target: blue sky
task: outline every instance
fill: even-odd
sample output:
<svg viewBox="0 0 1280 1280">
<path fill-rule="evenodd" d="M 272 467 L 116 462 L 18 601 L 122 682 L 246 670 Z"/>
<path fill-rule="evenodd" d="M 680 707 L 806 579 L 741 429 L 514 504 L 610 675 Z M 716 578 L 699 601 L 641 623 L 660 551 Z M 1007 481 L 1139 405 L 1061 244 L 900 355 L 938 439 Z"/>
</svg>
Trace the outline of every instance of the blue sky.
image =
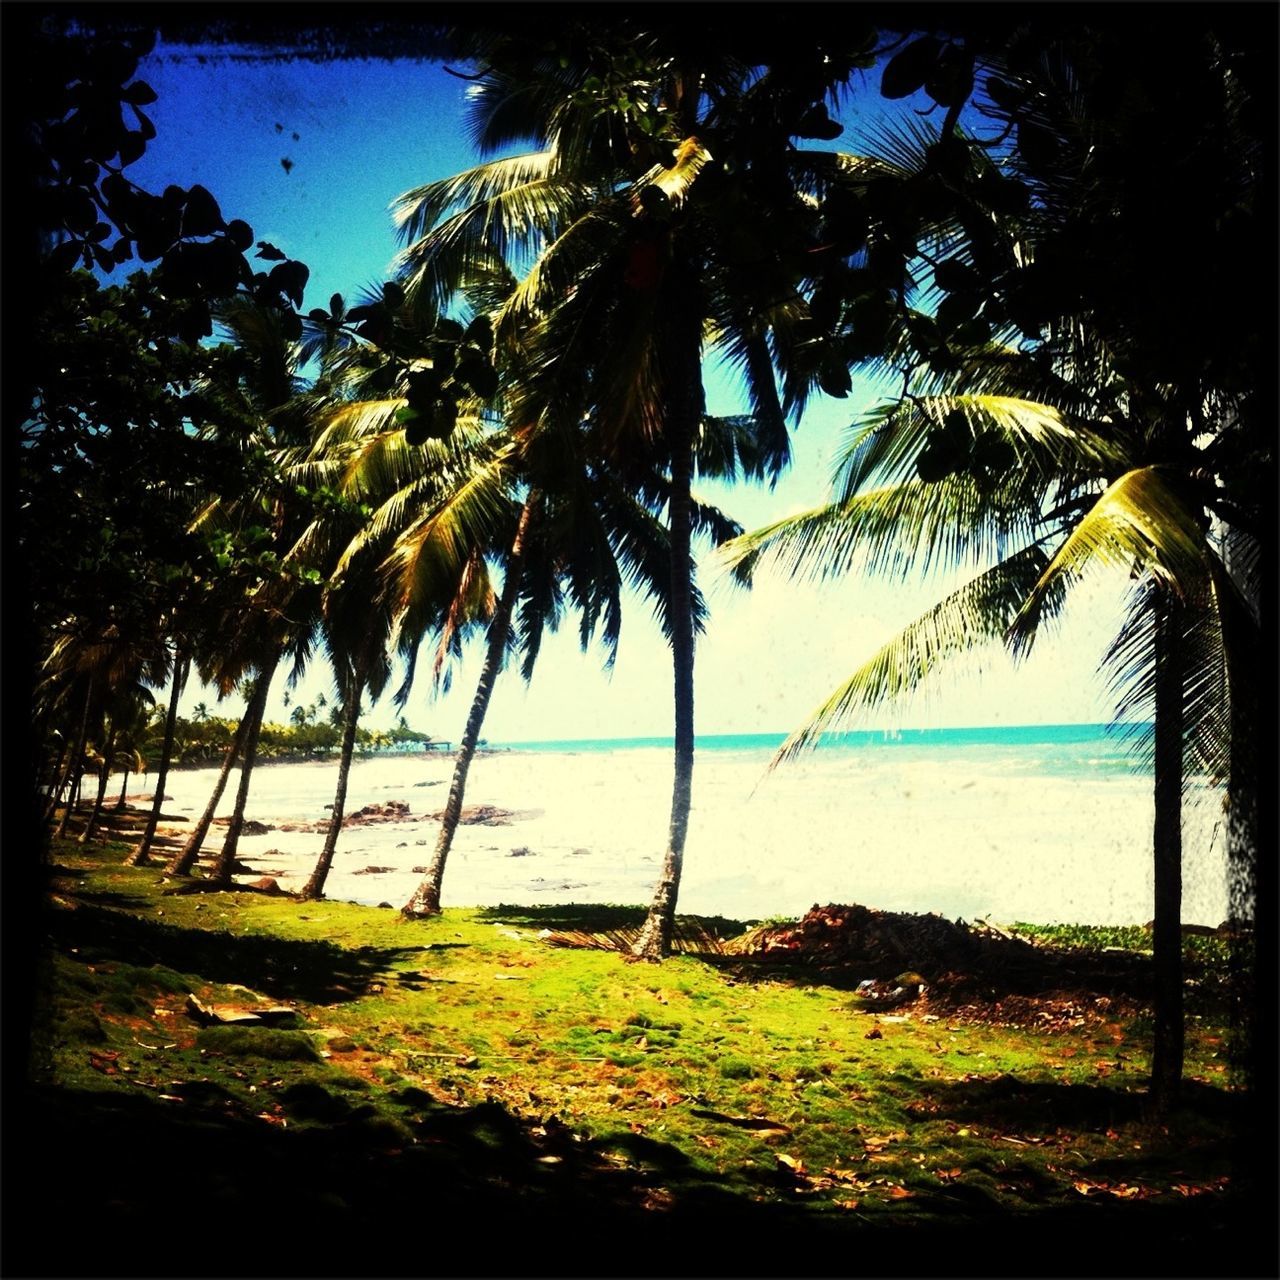
<svg viewBox="0 0 1280 1280">
<path fill-rule="evenodd" d="M 231 60 L 224 51 L 161 47 L 139 69 L 160 97 L 148 110 L 159 132 L 129 174 L 148 190 L 200 182 L 217 197 L 225 217 L 248 220 L 256 235 L 310 266 L 305 307 L 324 305 L 334 291 L 350 299 L 387 278 L 398 246 L 387 206 L 399 193 L 477 162 L 463 126 L 464 82 L 427 62 Z M 762 573 L 751 593 L 732 587 L 703 564 L 701 580 L 713 613 L 697 657 L 697 723 L 699 733 L 791 731 L 873 649 L 935 601 L 952 579 L 895 581 L 849 578 L 818 588 Z M 607 674 L 600 650 L 581 654 L 572 622 L 546 643 L 530 688 L 513 671 L 498 682 L 484 730 L 490 742 L 670 734 L 671 678 L 668 650 L 643 601 L 628 601 L 616 666 Z M 1116 617 L 1118 592 L 1105 588 L 1086 591 L 1066 618 L 1060 636 L 1047 638 L 1019 671 L 997 650 L 966 661 L 915 704 L 878 713 L 867 725 L 950 725 L 1099 721 L 1110 714 L 1095 670 Z M 847 400 L 817 397 L 794 435 L 794 467 L 773 490 L 741 488 L 712 495 L 748 529 L 824 500 L 832 456 L 845 430 L 875 399 L 874 387 L 858 382 Z M 441 738 L 459 738 L 478 671 L 479 653 L 472 653 L 457 672 L 451 694 L 433 699 L 424 680 L 405 711 L 411 724 Z M 743 411 L 734 382 L 712 367 L 707 376 L 708 408 L 717 414 Z M 305 703 L 333 690 L 328 669 L 319 665 L 289 696 Z M 397 714 L 385 698 L 363 721 L 371 727 L 393 724 Z M 285 719 L 283 680 L 277 680 L 267 716 Z M 194 686 L 185 697 L 184 710 L 213 696 Z M 243 704 L 232 697 L 219 711 L 235 715 Z"/>
</svg>

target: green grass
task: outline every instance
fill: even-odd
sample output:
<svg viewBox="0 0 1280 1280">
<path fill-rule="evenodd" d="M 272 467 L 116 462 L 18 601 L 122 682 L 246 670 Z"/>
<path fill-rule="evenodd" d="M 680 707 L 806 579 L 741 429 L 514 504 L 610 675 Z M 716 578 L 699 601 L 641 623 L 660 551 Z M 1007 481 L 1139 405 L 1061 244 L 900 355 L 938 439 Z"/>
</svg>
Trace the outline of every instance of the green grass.
<svg viewBox="0 0 1280 1280">
<path fill-rule="evenodd" d="M 634 923 L 636 909 L 612 907 L 454 909 L 426 922 L 405 922 L 396 912 L 334 902 L 304 903 L 257 894 L 166 896 L 160 872 L 122 867 L 118 846 L 102 857 L 62 844 L 54 853 L 64 872 L 55 883 L 45 1010 L 32 1064 L 41 1087 L 74 1095 L 92 1110 L 145 1098 L 206 1123 L 239 1120 L 296 1133 L 339 1134 L 366 1149 L 464 1161 L 473 1176 L 501 1149 L 543 1151 L 533 1162 L 575 1160 L 625 1182 L 633 1201 L 661 1208 L 714 1196 L 800 1215 L 804 1221 L 941 1222 L 988 1208 L 1024 1215 L 1091 1202 L 1180 1204 L 1227 1187 L 1233 1097 L 1222 1018 L 1201 1012 L 1188 1023 L 1188 1105 L 1162 1125 L 1149 1122 L 1143 1108 L 1151 1031 L 1143 1009 L 1118 1010 L 1106 995 L 1080 994 L 1080 1016 L 986 1022 L 908 1006 L 886 1016 L 854 1008 L 847 988 L 755 975 L 681 954 L 658 966 L 634 963 L 614 952 L 551 947 L 537 937 L 541 928 L 614 929 Z M 188 991 L 208 1005 L 292 1004 L 297 1029 L 197 1025 L 184 1009 Z M 1032 930 L 1042 945 L 1141 947 L 1142 930 Z"/>
</svg>

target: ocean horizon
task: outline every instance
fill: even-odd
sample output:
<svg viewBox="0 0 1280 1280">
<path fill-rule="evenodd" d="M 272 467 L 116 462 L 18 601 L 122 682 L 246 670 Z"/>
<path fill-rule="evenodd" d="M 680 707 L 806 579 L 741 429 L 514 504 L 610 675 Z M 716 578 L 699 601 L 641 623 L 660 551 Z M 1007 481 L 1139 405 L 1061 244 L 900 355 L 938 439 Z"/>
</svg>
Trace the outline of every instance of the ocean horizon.
<svg viewBox="0 0 1280 1280">
<path fill-rule="evenodd" d="M 988 725 L 948 727 L 879 728 L 825 734 L 813 749 L 824 751 L 886 745 L 926 746 L 1011 745 L 1033 743 L 1072 744 L 1103 741 L 1119 750 L 1128 750 L 1128 740 L 1135 734 L 1151 728 L 1150 722 L 1127 722 L 1118 724 L 1095 723 Z M 670 735 L 647 736 L 486 741 L 487 748 L 554 752 L 647 749 L 673 749 L 675 739 Z M 695 734 L 695 750 L 775 751 L 790 737 L 789 732 L 759 732 Z"/>
</svg>

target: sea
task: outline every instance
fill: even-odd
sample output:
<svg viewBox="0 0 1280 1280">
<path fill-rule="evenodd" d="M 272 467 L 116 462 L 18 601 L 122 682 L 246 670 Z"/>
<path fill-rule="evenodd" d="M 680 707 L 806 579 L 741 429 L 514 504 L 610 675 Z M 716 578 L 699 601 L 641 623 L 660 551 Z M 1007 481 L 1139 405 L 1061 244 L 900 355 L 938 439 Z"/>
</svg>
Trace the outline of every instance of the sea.
<svg viewBox="0 0 1280 1280">
<path fill-rule="evenodd" d="M 797 917 L 816 904 L 843 903 L 998 923 L 1136 924 L 1152 919 L 1152 777 L 1132 747 L 1132 728 L 1077 724 L 871 731 L 839 735 L 796 761 L 769 767 L 784 734 L 711 735 L 697 738 L 692 806 L 679 901 L 680 911 L 749 920 Z M 464 824 L 458 830 L 442 885 L 445 906 L 587 902 L 646 903 L 652 895 L 665 849 L 672 781 L 670 738 L 487 743 L 470 768 L 465 804 L 507 811 L 500 825 Z M 453 766 L 451 754 L 436 752 L 357 759 L 351 771 L 346 811 L 397 800 L 410 808 L 406 821 L 348 826 L 340 840 L 325 896 L 362 903 L 402 905 L 417 884 L 434 849 Z M 299 888 L 324 839 L 320 833 L 280 830 L 280 824 L 323 821 L 333 798 L 337 761 L 261 764 L 254 771 L 246 815 L 273 829 L 241 839 L 240 856 L 256 876 L 275 875 L 285 889 Z M 1193 779 L 1184 812 L 1183 922 L 1216 925 L 1228 916 L 1225 825 L 1220 792 Z M 171 772 L 165 812 L 196 818 L 206 803 L 217 771 L 210 768 Z M 229 814 L 237 778 L 233 773 L 220 812 Z"/>
</svg>

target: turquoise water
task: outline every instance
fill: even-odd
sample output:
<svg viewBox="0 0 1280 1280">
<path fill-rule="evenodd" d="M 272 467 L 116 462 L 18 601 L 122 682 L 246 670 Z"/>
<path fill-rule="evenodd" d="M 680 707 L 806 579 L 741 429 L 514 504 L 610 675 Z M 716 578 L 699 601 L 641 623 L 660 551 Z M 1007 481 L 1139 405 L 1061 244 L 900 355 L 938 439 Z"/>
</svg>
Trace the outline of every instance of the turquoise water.
<svg viewBox="0 0 1280 1280">
<path fill-rule="evenodd" d="M 940 760 L 953 751 L 1019 772 L 1060 774 L 1078 771 L 1136 773 L 1147 772 L 1147 767 L 1133 750 L 1132 737 L 1143 725 L 1069 724 L 1065 725 L 1026 725 L 860 731 L 828 736 L 817 749 L 818 756 L 829 759 L 833 753 L 862 754 L 891 750 L 902 765 L 927 757 Z M 559 753 L 605 753 L 644 750 L 671 750 L 674 741 L 669 737 L 633 737 L 629 738 L 550 740 L 489 744 L 491 749 Z M 696 752 L 754 754 L 767 761 L 789 736 L 780 732 L 697 736 Z"/>
</svg>

